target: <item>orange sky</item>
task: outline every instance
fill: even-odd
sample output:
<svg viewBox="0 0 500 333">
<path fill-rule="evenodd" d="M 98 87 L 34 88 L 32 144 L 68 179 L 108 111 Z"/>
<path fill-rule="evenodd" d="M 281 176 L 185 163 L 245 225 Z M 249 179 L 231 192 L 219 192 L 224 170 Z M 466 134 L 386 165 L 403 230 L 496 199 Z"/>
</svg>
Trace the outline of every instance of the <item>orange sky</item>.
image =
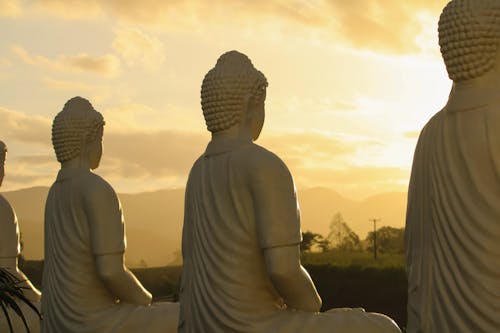
<svg viewBox="0 0 500 333">
<path fill-rule="evenodd" d="M 161 0 L 56 0 L 18 1 L 0 0 L 0 139 L 8 144 L 7 174 L 2 190 L 9 190 L 38 185 L 50 186 L 58 168 L 50 143 L 50 122 L 68 98 L 78 95 L 88 98 L 106 119 L 104 158 L 98 172 L 109 180 L 118 192 L 138 192 L 162 188 L 183 187 L 191 164 L 203 151 L 208 139 L 199 102 L 199 92 L 202 78 L 223 52 L 233 49 L 246 53 L 269 80 L 266 106 L 266 124 L 258 143 L 276 152 L 287 163 L 299 187 L 327 186 L 349 197 L 360 198 L 382 192 L 406 190 L 413 151 L 418 133 L 427 120 L 444 105 L 451 85 L 442 62 L 437 44 L 437 22 L 440 11 L 448 1 L 436 0 L 314 0 L 310 1 L 264 0 L 165 1 Z"/>
</svg>

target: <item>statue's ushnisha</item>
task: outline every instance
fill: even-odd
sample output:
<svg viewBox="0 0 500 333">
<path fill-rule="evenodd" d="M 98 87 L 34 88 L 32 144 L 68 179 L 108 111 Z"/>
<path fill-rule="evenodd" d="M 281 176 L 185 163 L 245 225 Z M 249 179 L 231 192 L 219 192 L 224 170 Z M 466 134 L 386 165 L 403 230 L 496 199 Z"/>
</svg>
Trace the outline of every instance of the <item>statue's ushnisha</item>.
<svg viewBox="0 0 500 333">
<path fill-rule="evenodd" d="M 447 105 L 430 120 L 422 131 L 415 152 L 409 189 L 406 225 L 406 246 L 408 281 L 408 323 L 407 332 L 498 332 L 500 328 L 500 121 L 500 100 L 499 96 L 500 78 L 500 0 L 453 0 L 444 8 L 439 21 L 439 42 L 446 67 L 453 84 Z"/>
<path fill-rule="evenodd" d="M 264 121 L 264 109 L 267 81 L 263 74 L 255 69 L 248 57 L 235 50 L 222 55 L 203 81 L 201 93 L 201 103 L 207 126 L 213 136 L 204 154 L 197 160 L 191 170 L 186 189 L 182 248 L 184 265 L 180 292 L 181 312 L 179 322 L 179 332 L 243 332 L 247 333 L 296 332 L 399 332 L 397 326 L 386 316 L 353 310 L 318 313 L 321 306 L 321 300 L 307 272 L 300 264 L 299 245 L 301 241 L 299 212 L 293 179 L 285 164 L 273 153 L 253 143 L 259 137 Z"/>
<path fill-rule="evenodd" d="M 20 253 L 19 231 L 19 227 L 16 214 L 9 202 L 0 193 L 0 267 L 10 273 L 13 277 L 19 281 L 24 295 L 36 308 L 40 309 L 40 292 L 30 281 L 18 266 L 18 257 Z M 21 309 L 27 321 L 30 331 L 34 333 L 39 332 L 40 328 L 40 320 L 37 314 L 28 306 L 23 302 L 19 300 L 18 305 Z M 5 164 L 7 152 L 7 147 L 4 142 L 0 141 L 0 186 L 2 185 L 5 173 Z M 26 329 L 18 315 L 8 307 L 7 309 L 15 331 L 21 331 Z M 2 310 L 0 312 L 0 332 L 8 331 L 9 329 L 7 321 Z"/>
<path fill-rule="evenodd" d="M 151 305 L 151 295 L 124 265 L 124 256 L 126 245 L 124 224 L 120 202 L 111 185 L 90 170 L 99 167 L 102 151 L 102 142 L 104 122 L 102 115 L 94 109 L 90 102 L 80 97 L 76 97 L 69 100 L 54 120 L 52 130 L 52 140 L 55 152 L 61 168 L 48 194 L 45 213 L 45 259 L 43 283 L 42 310 L 43 314 L 42 331 L 46 333 L 65 332 L 133 333 L 142 332 L 176 332 L 179 307 L 176 303 L 159 303 Z"/>
</svg>

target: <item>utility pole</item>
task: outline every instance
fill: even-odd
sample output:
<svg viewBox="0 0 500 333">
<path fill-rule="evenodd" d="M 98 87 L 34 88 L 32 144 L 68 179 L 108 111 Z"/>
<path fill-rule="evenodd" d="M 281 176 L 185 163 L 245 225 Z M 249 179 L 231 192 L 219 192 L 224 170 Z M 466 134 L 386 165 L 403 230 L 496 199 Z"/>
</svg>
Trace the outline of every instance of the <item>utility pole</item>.
<svg viewBox="0 0 500 333">
<path fill-rule="evenodd" d="M 374 219 L 369 219 L 370 222 L 373 222 L 374 226 L 374 231 L 373 246 L 374 256 L 374 260 L 377 260 L 377 232 L 376 225 L 377 221 L 380 221 L 380 218 L 372 218 Z"/>
</svg>

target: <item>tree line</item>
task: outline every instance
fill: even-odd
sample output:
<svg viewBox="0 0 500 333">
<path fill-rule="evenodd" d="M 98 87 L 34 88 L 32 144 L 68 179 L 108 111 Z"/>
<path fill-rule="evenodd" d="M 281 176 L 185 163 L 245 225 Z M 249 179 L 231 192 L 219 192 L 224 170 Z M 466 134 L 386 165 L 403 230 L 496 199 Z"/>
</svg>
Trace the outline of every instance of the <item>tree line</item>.
<svg viewBox="0 0 500 333">
<path fill-rule="evenodd" d="M 361 240 L 359 236 L 352 230 L 344 219 L 341 213 L 337 212 L 333 217 L 330 223 L 328 235 L 324 236 L 310 231 L 306 231 L 302 233 L 302 240 L 300 248 L 302 252 L 310 252 L 314 251 L 321 252 L 325 252 L 334 249 L 344 251 L 373 251 L 375 235 L 375 231 L 370 231 L 365 239 Z M 396 228 L 388 226 L 382 226 L 376 230 L 376 244 L 378 253 L 395 253 L 400 254 L 404 253 L 404 228 Z"/>
</svg>

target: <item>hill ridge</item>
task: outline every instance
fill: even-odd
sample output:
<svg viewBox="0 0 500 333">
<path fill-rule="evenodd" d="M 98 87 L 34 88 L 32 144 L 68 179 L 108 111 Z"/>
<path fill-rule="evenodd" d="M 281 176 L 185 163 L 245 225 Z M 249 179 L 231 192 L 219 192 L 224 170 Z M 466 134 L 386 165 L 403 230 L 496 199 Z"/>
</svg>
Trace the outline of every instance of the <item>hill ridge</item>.
<svg viewBox="0 0 500 333">
<path fill-rule="evenodd" d="M 137 265 L 143 260 L 150 266 L 164 265 L 174 260 L 180 250 L 184 203 L 184 188 L 177 188 L 135 193 L 118 193 L 124 212 L 127 234 L 127 262 L 132 266 Z M 387 225 L 401 228 L 404 224 L 404 215 L 406 207 L 406 193 L 392 192 L 378 194 L 359 201 L 347 198 L 332 189 L 325 187 L 316 187 L 298 190 L 298 195 L 301 212 L 301 223 L 302 231 L 308 230 L 324 235 L 328 235 L 330 222 L 335 212 L 341 212 L 348 225 L 362 238 L 366 238 L 366 233 L 372 229 L 373 225 L 367 220 L 374 217 L 382 219 L 380 226 Z M 43 219 L 45 202 L 49 187 L 41 186 L 3 192 L 2 193 L 11 203 L 17 213 L 24 244 L 24 255 L 30 259 L 39 259 L 43 257 Z"/>
</svg>

